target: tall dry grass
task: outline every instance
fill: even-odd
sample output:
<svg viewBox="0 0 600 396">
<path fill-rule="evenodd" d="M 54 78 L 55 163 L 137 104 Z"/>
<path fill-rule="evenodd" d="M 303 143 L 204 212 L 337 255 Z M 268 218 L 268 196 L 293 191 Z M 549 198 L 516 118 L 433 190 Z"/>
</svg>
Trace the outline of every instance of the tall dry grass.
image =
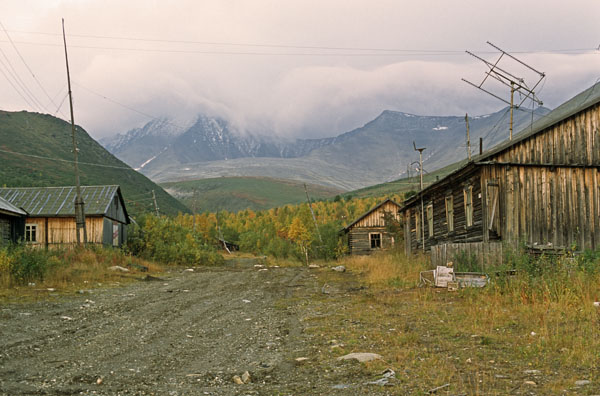
<svg viewBox="0 0 600 396">
<path fill-rule="evenodd" d="M 386 252 L 367 256 L 349 256 L 340 261 L 346 268 L 358 274 L 361 280 L 368 285 L 381 288 L 390 287 L 410 287 L 417 286 L 419 281 L 419 273 L 427 268 L 427 259 L 423 256 L 418 256 L 406 257 L 403 253 L 395 252 Z"/>
</svg>

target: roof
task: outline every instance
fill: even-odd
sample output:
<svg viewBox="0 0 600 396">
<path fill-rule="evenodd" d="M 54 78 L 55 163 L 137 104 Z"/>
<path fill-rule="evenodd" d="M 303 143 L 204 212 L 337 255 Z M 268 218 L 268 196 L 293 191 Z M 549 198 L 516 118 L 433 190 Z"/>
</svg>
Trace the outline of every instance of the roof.
<svg viewBox="0 0 600 396">
<path fill-rule="evenodd" d="M 425 192 L 445 183 L 451 178 L 460 173 L 467 171 L 467 168 L 474 167 L 481 163 L 517 144 L 544 131 L 549 127 L 558 123 L 594 105 L 600 103 L 600 81 L 590 87 L 564 103 L 546 115 L 534 122 L 531 126 L 524 129 L 514 136 L 512 140 L 507 140 L 478 156 L 474 156 L 472 160 L 446 176 L 425 188 L 420 192 L 405 200 L 403 208 L 404 209 L 415 201 Z"/>
<path fill-rule="evenodd" d="M 24 216 L 28 214 L 23 210 L 15 206 L 6 200 L 1 197 L 0 198 L 0 212 L 9 214 L 14 215 L 19 215 Z"/>
<path fill-rule="evenodd" d="M 76 192 L 76 186 L 66 186 L 64 187 L 14 187 L 0 188 L 0 197 L 8 201 L 13 205 L 21 207 L 32 217 L 48 217 L 75 216 L 74 204 Z M 118 185 L 107 185 L 103 186 L 81 186 L 81 195 L 86 206 L 84 206 L 86 215 L 104 215 L 108 210 L 116 194 L 123 205 L 123 200 Z M 122 205 L 124 210 L 126 206 Z"/>
<path fill-rule="evenodd" d="M 346 232 L 353 226 L 359 222 L 367 216 L 381 207 L 385 204 L 389 202 L 395 205 L 399 208 L 401 208 L 401 205 L 392 200 L 388 198 L 371 209 L 359 217 L 353 222 L 342 229 L 341 231 Z"/>
<path fill-rule="evenodd" d="M 524 129 L 514 136 L 512 140 L 507 140 L 487 151 L 480 156 L 474 157 L 474 161 L 483 161 L 543 131 L 549 127 L 558 123 L 574 115 L 579 112 L 600 102 L 600 82 L 598 82 L 561 105 L 549 113 L 535 121 L 531 126 Z"/>
</svg>

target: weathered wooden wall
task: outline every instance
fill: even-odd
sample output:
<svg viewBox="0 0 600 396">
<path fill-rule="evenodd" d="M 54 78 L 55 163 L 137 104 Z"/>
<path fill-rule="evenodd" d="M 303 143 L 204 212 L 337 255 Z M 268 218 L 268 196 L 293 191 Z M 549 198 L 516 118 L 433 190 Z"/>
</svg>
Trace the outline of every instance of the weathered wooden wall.
<svg viewBox="0 0 600 396">
<path fill-rule="evenodd" d="M 600 104 L 596 104 L 566 119 L 527 139 L 516 144 L 496 155 L 491 159 L 500 162 L 512 162 L 532 164 L 575 165 L 600 166 Z"/>
<path fill-rule="evenodd" d="M 464 177 L 449 178 L 446 183 L 441 184 L 436 188 L 426 192 L 423 201 L 425 211 L 428 204 L 433 204 L 433 235 L 429 234 L 428 224 L 426 215 L 424 219 L 425 250 L 430 250 L 431 246 L 442 243 L 473 242 L 483 242 L 483 233 L 482 228 L 483 216 L 482 194 L 479 167 Z M 416 235 L 416 215 L 420 215 L 421 205 L 418 199 L 409 209 L 409 222 L 406 228 L 409 232 L 404 234 L 410 235 L 410 240 L 406 241 L 407 249 L 410 242 L 410 250 L 415 251 L 423 248 L 423 242 Z M 466 226 L 466 217 L 464 195 L 464 189 L 468 186 L 472 186 L 473 222 L 471 226 Z M 449 232 L 447 223 L 445 198 L 449 195 L 453 196 L 454 230 Z"/>
<path fill-rule="evenodd" d="M 386 250 L 392 247 L 395 242 L 392 236 L 386 231 L 385 227 L 353 227 L 348 234 L 348 241 L 351 254 L 370 254 L 382 250 Z M 370 233 L 381 233 L 381 249 L 371 249 Z"/>
<path fill-rule="evenodd" d="M 353 228 L 370 227 L 385 227 L 384 214 L 386 212 L 393 216 L 396 220 L 400 221 L 401 217 L 399 213 L 399 206 L 392 202 L 387 202 L 383 204 L 383 205 L 367 215 L 352 226 Z"/>
<path fill-rule="evenodd" d="M 453 262 L 457 266 L 456 258 L 462 254 L 468 257 L 475 256 L 482 272 L 489 268 L 502 264 L 503 250 L 502 242 L 491 242 L 487 243 L 481 242 L 473 242 L 471 243 L 448 243 L 431 246 L 431 262 L 434 267 L 440 265 L 445 265 L 449 262 Z"/>
<path fill-rule="evenodd" d="M 484 179 L 497 180 L 499 185 L 499 211 L 500 231 L 503 239 L 513 245 L 522 241 L 532 246 L 549 244 L 557 249 L 570 248 L 575 247 L 579 250 L 584 249 L 595 249 L 600 247 L 600 172 L 599 168 L 569 167 L 550 167 L 490 165 L 483 170 Z"/>
<path fill-rule="evenodd" d="M 77 242 L 76 237 L 76 226 L 74 218 L 63 217 L 59 218 L 27 218 L 26 224 L 37 224 L 37 243 L 41 245 L 71 244 Z M 88 242 L 101 244 L 103 241 L 103 217 L 86 217 L 86 226 Z"/>
</svg>

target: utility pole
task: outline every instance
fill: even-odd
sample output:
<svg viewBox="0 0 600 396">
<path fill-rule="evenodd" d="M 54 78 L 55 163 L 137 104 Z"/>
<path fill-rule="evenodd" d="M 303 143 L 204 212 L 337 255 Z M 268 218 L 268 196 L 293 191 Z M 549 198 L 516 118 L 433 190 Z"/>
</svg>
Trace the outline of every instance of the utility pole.
<svg viewBox="0 0 600 396">
<path fill-rule="evenodd" d="M 67 76 L 69 101 L 70 105 L 71 127 L 71 133 L 74 158 L 74 167 L 76 183 L 76 193 L 74 205 L 75 209 L 76 235 L 77 244 L 81 246 L 81 230 L 83 230 L 83 243 L 87 244 L 87 234 L 85 218 L 84 202 L 82 198 L 81 193 L 78 164 L 78 151 L 75 133 L 76 133 L 75 128 L 72 95 L 67 49 L 66 38 L 64 24 L 64 19 L 62 19 L 62 25 L 65 56 Z"/>
<path fill-rule="evenodd" d="M 465 116 L 466 126 L 466 133 L 467 147 L 468 161 L 471 161 L 471 151 L 470 136 L 469 125 L 468 112 Z"/>
<path fill-rule="evenodd" d="M 419 160 L 420 176 L 420 190 L 421 212 L 421 232 L 422 250 L 425 251 L 424 228 L 425 230 L 424 219 L 424 213 L 423 192 L 422 194 L 423 188 L 423 173 L 422 152 L 426 149 L 425 147 L 421 148 L 417 148 L 415 142 L 413 141 L 414 150 L 419 152 L 419 156 L 420 156 Z"/>
<path fill-rule="evenodd" d="M 313 220 L 318 237 L 321 244 L 323 243 L 319 228 L 318 227 L 315 215 L 314 214 L 311 203 L 308 193 L 306 183 L 304 183 L 304 187 L 307 199 L 308 204 Z"/>
<path fill-rule="evenodd" d="M 157 204 L 156 195 L 155 197 L 155 192 L 156 191 L 152 190 L 152 195 L 155 209 L 156 213 L 156 216 L 159 217 L 159 209 Z"/>
</svg>

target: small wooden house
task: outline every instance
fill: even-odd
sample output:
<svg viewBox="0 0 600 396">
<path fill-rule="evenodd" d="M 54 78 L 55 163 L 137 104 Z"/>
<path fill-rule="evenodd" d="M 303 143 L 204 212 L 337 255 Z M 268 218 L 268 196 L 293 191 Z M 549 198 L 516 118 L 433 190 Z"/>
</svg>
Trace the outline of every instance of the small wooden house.
<svg viewBox="0 0 600 396">
<path fill-rule="evenodd" d="M 27 214 L 25 211 L 11 204 L 11 203 L 0 197 L 0 246 L 6 245 L 10 243 L 14 243 L 24 239 L 25 227 L 25 218 Z"/>
<path fill-rule="evenodd" d="M 17 187 L 0 188 L 0 196 L 13 205 L 24 209 L 28 213 L 25 222 L 25 242 L 47 247 L 68 244 L 73 244 L 77 241 L 74 203 L 76 190 L 74 186 L 66 187 Z M 107 185 L 105 186 L 81 186 L 81 193 L 84 203 L 88 243 L 100 244 L 118 247 L 122 246 L 126 240 L 126 226 L 130 222 L 119 186 Z"/>
<path fill-rule="evenodd" d="M 385 200 L 361 216 L 339 232 L 348 235 L 348 241 L 349 253 L 360 255 L 370 254 L 374 252 L 391 248 L 395 243 L 394 236 L 389 233 L 386 224 L 386 213 L 396 220 L 400 220 L 400 205 L 390 199 Z"/>
<path fill-rule="evenodd" d="M 441 265 L 461 251 L 476 255 L 482 264 L 501 259 L 502 246 L 514 246 L 525 242 L 532 250 L 600 249 L 600 82 L 593 86 L 560 106 L 508 141 L 477 157 L 459 169 L 405 201 L 402 211 L 405 229 L 405 251 L 409 253 L 419 250 L 431 250 L 433 265 Z"/>
</svg>

